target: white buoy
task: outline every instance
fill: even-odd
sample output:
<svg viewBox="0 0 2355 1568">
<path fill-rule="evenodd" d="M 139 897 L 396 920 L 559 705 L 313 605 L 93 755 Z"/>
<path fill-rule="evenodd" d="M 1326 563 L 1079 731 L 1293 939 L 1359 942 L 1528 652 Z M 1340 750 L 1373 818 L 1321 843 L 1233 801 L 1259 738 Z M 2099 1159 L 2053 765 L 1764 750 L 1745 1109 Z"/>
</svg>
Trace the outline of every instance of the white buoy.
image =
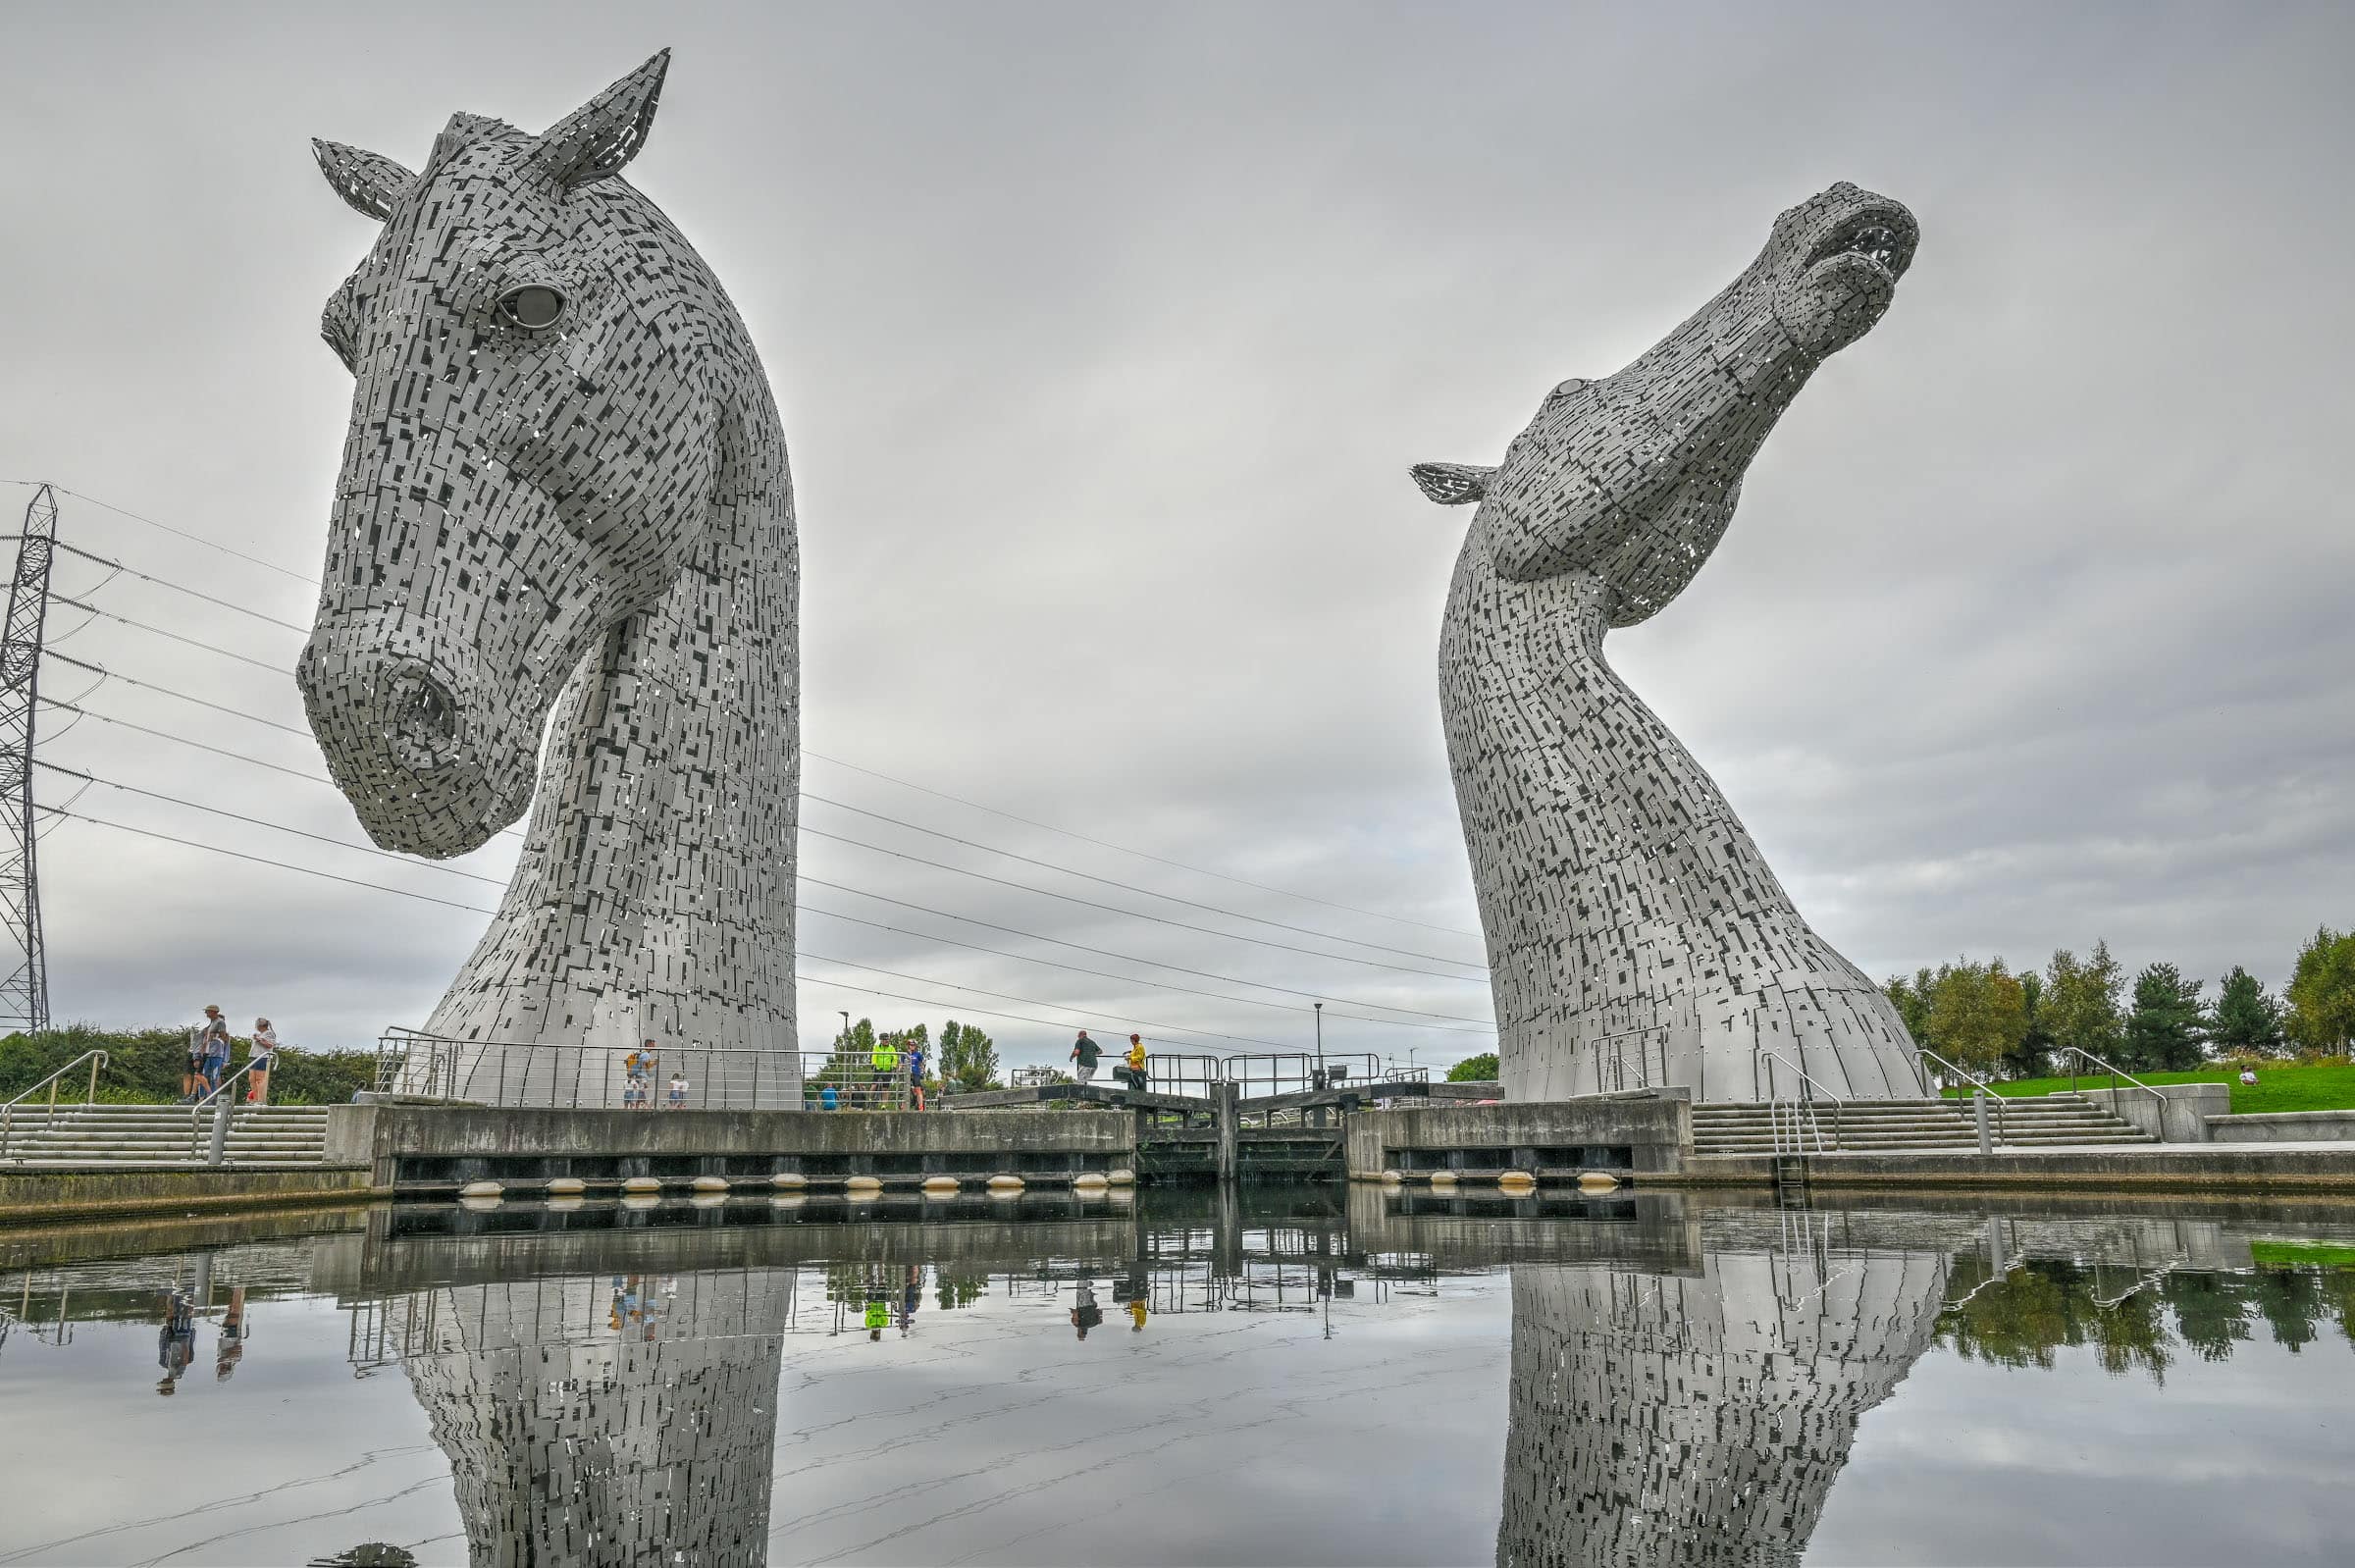
<svg viewBox="0 0 2355 1568">
<path fill-rule="evenodd" d="M 550 1179 L 546 1184 L 546 1191 L 551 1195 L 579 1195 L 585 1191 L 585 1182 L 577 1177 L 560 1176 Z"/>
<path fill-rule="evenodd" d="M 1432 1186 L 1436 1187 L 1442 1186 L 1452 1187 L 1458 1184 L 1458 1176 L 1452 1171 L 1441 1170 L 1432 1173 L 1429 1179 Z"/>
<path fill-rule="evenodd" d="M 944 1175 L 935 1175 L 925 1178 L 921 1185 L 923 1190 L 927 1195 L 940 1196 L 953 1195 L 961 1188 L 957 1178 Z"/>
<path fill-rule="evenodd" d="M 1135 1180 L 1135 1175 L 1132 1170 L 1123 1168 L 1110 1171 L 1106 1178 L 1112 1186 L 1125 1186 L 1133 1184 Z"/>
<path fill-rule="evenodd" d="M 799 1172 L 785 1172 L 776 1174 L 770 1178 L 772 1186 L 781 1189 L 800 1189 L 808 1187 L 808 1177 Z"/>
<path fill-rule="evenodd" d="M 503 1194 L 503 1187 L 498 1181 L 485 1179 L 470 1182 L 461 1187 L 460 1198 L 498 1200 Z"/>
<path fill-rule="evenodd" d="M 1380 1173 L 1379 1179 L 1386 1184 L 1403 1184 L 1403 1175 L 1394 1168 L 1388 1168 Z"/>
<path fill-rule="evenodd" d="M 658 1178 L 647 1176 L 626 1177 L 621 1184 L 621 1189 L 625 1195 L 634 1194 L 654 1195 L 659 1192 L 661 1184 Z"/>
<path fill-rule="evenodd" d="M 1591 1171 L 1580 1175 L 1576 1183 L 1582 1191 L 1594 1193 L 1609 1192 L 1620 1185 L 1616 1177 L 1606 1173 Z"/>
<path fill-rule="evenodd" d="M 1110 1185 L 1107 1176 L 1102 1174 L 1089 1172 L 1076 1175 L 1073 1179 L 1072 1186 L 1077 1190 L 1102 1191 Z"/>
<path fill-rule="evenodd" d="M 1020 1195 L 1024 1189 L 1026 1184 L 1021 1177 L 1009 1174 L 998 1174 L 988 1178 L 987 1187 L 990 1195 L 997 1197 L 1010 1197 Z"/>
<path fill-rule="evenodd" d="M 731 1184 L 723 1177 L 708 1175 L 697 1176 L 691 1184 L 697 1193 L 725 1193 Z"/>
<path fill-rule="evenodd" d="M 854 1198 L 871 1198 L 879 1194 L 882 1188 L 882 1181 L 871 1176 L 853 1176 L 845 1181 L 845 1191 Z"/>
<path fill-rule="evenodd" d="M 1530 1173 L 1515 1170 L 1502 1173 L 1497 1178 L 1497 1185 L 1506 1191 L 1522 1194 L 1535 1192 L 1537 1184 L 1536 1179 Z"/>
</svg>

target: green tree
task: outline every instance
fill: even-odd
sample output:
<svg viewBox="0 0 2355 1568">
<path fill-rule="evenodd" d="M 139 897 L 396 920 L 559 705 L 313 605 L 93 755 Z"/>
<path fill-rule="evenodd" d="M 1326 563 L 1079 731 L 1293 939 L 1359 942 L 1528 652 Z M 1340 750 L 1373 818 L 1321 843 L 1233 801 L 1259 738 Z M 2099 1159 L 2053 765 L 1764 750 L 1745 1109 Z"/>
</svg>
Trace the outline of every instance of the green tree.
<svg viewBox="0 0 2355 1568">
<path fill-rule="evenodd" d="M 1498 1074 L 1498 1058 L 1496 1053 L 1489 1052 L 1466 1058 L 1449 1069 L 1446 1079 L 1451 1082 L 1494 1080 Z"/>
<path fill-rule="evenodd" d="M 2199 997 L 2203 981 L 2184 979 L 2172 965 L 2154 962 L 2137 974 L 2132 993 L 2132 1008 L 2125 1021 L 2123 1033 L 2124 1066 L 2136 1071 L 2186 1071 L 2203 1061 L 2202 1040 L 2205 1030 L 2205 1011 Z"/>
<path fill-rule="evenodd" d="M 961 1024 L 953 1019 L 945 1024 L 941 1035 L 938 1067 L 944 1087 L 950 1092 L 973 1092 L 1002 1087 L 998 1077 L 1000 1063 L 991 1037 L 977 1026 Z"/>
<path fill-rule="evenodd" d="M 2280 1003 L 2242 967 L 2235 966 L 2222 981 L 2210 1023 L 2210 1039 L 2221 1054 L 2228 1056 L 2271 1056 L 2280 1054 L 2284 1040 Z"/>
<path fill-rule="evenodd" d="M 1959 1066 L 1973 1069 L 1987 1067 L 2017 1050 L 2026 1033 L 2027 1019 L 2023 989 L 1999 958 L 1983 965 L 1964 960 L 1941 967 L 1931 984 L 1926 1024 L 1930 1047 Z"/>
<path fill-rule="evenodd" d="M 2290 1037 L 2311 1051 L 2345 1052 L 2355 1035 L 2355 931 L 2337 934 L 2325 925 L 2301 951 L 2285 995 L 2290 1007 L 2285 1026 Z"/>
<path fill-rule="evenodd" d="M 2098 940 L 2089 959 L 2081 962 L 2068 950 L 2057 950 L 2048 965 L 2038 1006 L 2055 1049 L 2076 1048 L 2114 1061 L 2123 1032 L 2120 1003 L 2123 972 L 2103 942 Z"/>
<path fill-rule="evenodd" d="M 2022 995 L 2026 1025 L 2019 1044 L 2003 1058 L 2002 1067 L 2014 1077 L 2039 1077 L 2049 1071 L 2053 1042 L 2043 1008 L 2044 978 L 2033 968 L 2016 975 Z"/>
<path fill-rule="evenodd" d="M 1932 972 L 1924 967 L 1910 979 L 1901 975 L 1891 975 L 1883 984 L 1883 989 L 1898 1012 L 1910 1036 L 1918 1044 L 1928 1038 L 1929 994 L 1935 981 Z"/>
</svg>

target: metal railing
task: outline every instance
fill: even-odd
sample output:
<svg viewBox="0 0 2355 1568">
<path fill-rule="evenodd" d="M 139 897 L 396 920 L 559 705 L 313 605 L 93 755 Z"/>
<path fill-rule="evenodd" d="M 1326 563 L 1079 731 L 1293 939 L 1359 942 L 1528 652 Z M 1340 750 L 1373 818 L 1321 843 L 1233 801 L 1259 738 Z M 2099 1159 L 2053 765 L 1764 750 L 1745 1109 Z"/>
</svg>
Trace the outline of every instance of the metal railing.
<svg viewBox="0 0 2355 1568">
<path fill-rule="evenodd" d="M 650 1111 L 768 1109 L 903 1110 L 916 1108 L 916 1097 L 907 1051 L 882 1068 L 868 1056 L 829 1051 L 781 1051 L 733 1046 L 660 1044 L 651 1053 L 641 1047 L 503 1040 L 458 1040 L 396 1026 L 380 1036 L 374 1079 L 377 1092 L 408 1099 L 510 1107 Z"/>
<path fill-rule="evenodd" d="M 16 1119 L 21 1114 L 29 1119 L 32 1107 L 20 1114 L 19 1109 L 44 1088 L 48 1090 L 46 1103 L 37 1108 L 44 1127 L 54 1122 L 58 1107 L 57 1099 L 61 1082 L 65 1075 L 86 1061 L 89 1067 L 83 1106 L 95 1105 L 95 1078 L 111 1058 L 104 1049 L 91 1049 L 77 1057 L 5 1103 L 0 1103 L 0 1158 L 6 1155 Z"/>
<path fill-rule="evenodd" d="M 1817 1082 L 1797 1064 L 1770 1049 L 1759 1053 L 1767 1064 L 1770 1127 L 1776 1124 L 1776 1103 L 1784 1101 L 1774 1065 L 1779 1064 L 1794 1072 L 1800 1081 L 1797 1093 L 1788 1101 L 1794 1108 L 1792 1119 L 1795 1136 L 1803 1111 L 1806 1126 L 1813 1132 L 1819 1153 L 1823 1148 L 1823 1137 L 1813 1107 L 1818 1098 L 1828 1101 L 1834 1109 L 1834 1128 L 1831 1147 L 1842 1148 L 1845 1102 L 1839 1095 Z"/>
<path fill-rule="evenodd" d="M 2149 1095 L 2159 1103 L 2163 1130 L 2167 1097 L 2157 1089 L 2080 1047 L 2071 1046 L 2062 1048 L 2070 1061 L 2069 1076 L 2072 1094 L 2077 1092 L 2077 1064 L 2079 1060 L 2101 1070 L 2108 1076 L 2114 1116 L 2116 1114 L 2120 1080 Z"/>
<path fill-rule="evenodd" d="M 1998 1143 L 2008 1143 L 2006 1116 L 2006 1098 L 1995 1091 L 1991 1079 L 1975 1075 L 1926 1047 L 1916 1046 L 1916 1066 L 1922 1076 L 1922 1085 L 1926 1094 L 1930 1092 L 1927 1070 L 1921 1066 L 1923 1060 L 1936 1063 L 1940 1071 L 1941 1080 L 1950 1075 L 1970 1087 L 1974 1096 L 1984 1097 L 1992 1108 L 1996 1124 L 1992 1138 Z"/>
<path fill-rule="evenodd" d="M 190 1105 L 189 1159 L 197 1159 L 200 1141 L 205 1141 L 202 1121 L 203 1112 L 210 1105 L 214 1114 L 204 1157 L 209 1165 L 219 1165 L 225 1162 L 227 1137 L 237 1104 L 236 1096 L 230 1092 L 235 1085 L 270 1058 L 250 1056 L 244 1064 L 223 1077 L 220 1083 Z"/>
</svg>

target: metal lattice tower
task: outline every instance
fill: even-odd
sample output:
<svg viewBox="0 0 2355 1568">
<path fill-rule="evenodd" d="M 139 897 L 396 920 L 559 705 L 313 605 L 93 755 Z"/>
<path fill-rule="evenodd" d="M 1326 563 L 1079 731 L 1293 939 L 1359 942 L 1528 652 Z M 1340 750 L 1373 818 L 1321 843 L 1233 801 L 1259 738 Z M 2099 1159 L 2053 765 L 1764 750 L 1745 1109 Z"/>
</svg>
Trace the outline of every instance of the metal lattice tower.
<svg viewBox="0 0 2355 1568">
<path fill-rule="evenodd" d="M 36 822 L 30 783 L 37 693 L 58 507 L 51 485 L 43 484 L 28 502 L 8 596 L 4 642 L 0 642 L 0 922 L 13 952 L 0 955 L 0 963 L 21 952 L 22 961 L 0 985 L 0 1030 L 15 1028 L 37 1034 L 49 1025 L 45 953 L 36 875 Z"/>
</svg>

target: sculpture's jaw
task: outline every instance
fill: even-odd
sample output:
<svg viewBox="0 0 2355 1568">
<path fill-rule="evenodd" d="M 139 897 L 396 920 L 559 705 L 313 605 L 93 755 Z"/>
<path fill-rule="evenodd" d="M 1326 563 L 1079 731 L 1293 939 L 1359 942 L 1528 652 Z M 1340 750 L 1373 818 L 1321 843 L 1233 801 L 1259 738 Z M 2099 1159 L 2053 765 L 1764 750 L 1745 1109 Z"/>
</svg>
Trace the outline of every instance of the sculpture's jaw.
<svg viewBox="0 0 2355 1568">
<path fill-rule="evenodd" d="M 1818 357 L 1827 356 L 1866 334 L 1886 311 L 1918 244 L 1918 227 L 1910 212 L 1895 200 L 1841 183 L 1781 216 L 1759 264 L 1769 275 L 1773 312 L 1803 348 Z"/>
</svg>

